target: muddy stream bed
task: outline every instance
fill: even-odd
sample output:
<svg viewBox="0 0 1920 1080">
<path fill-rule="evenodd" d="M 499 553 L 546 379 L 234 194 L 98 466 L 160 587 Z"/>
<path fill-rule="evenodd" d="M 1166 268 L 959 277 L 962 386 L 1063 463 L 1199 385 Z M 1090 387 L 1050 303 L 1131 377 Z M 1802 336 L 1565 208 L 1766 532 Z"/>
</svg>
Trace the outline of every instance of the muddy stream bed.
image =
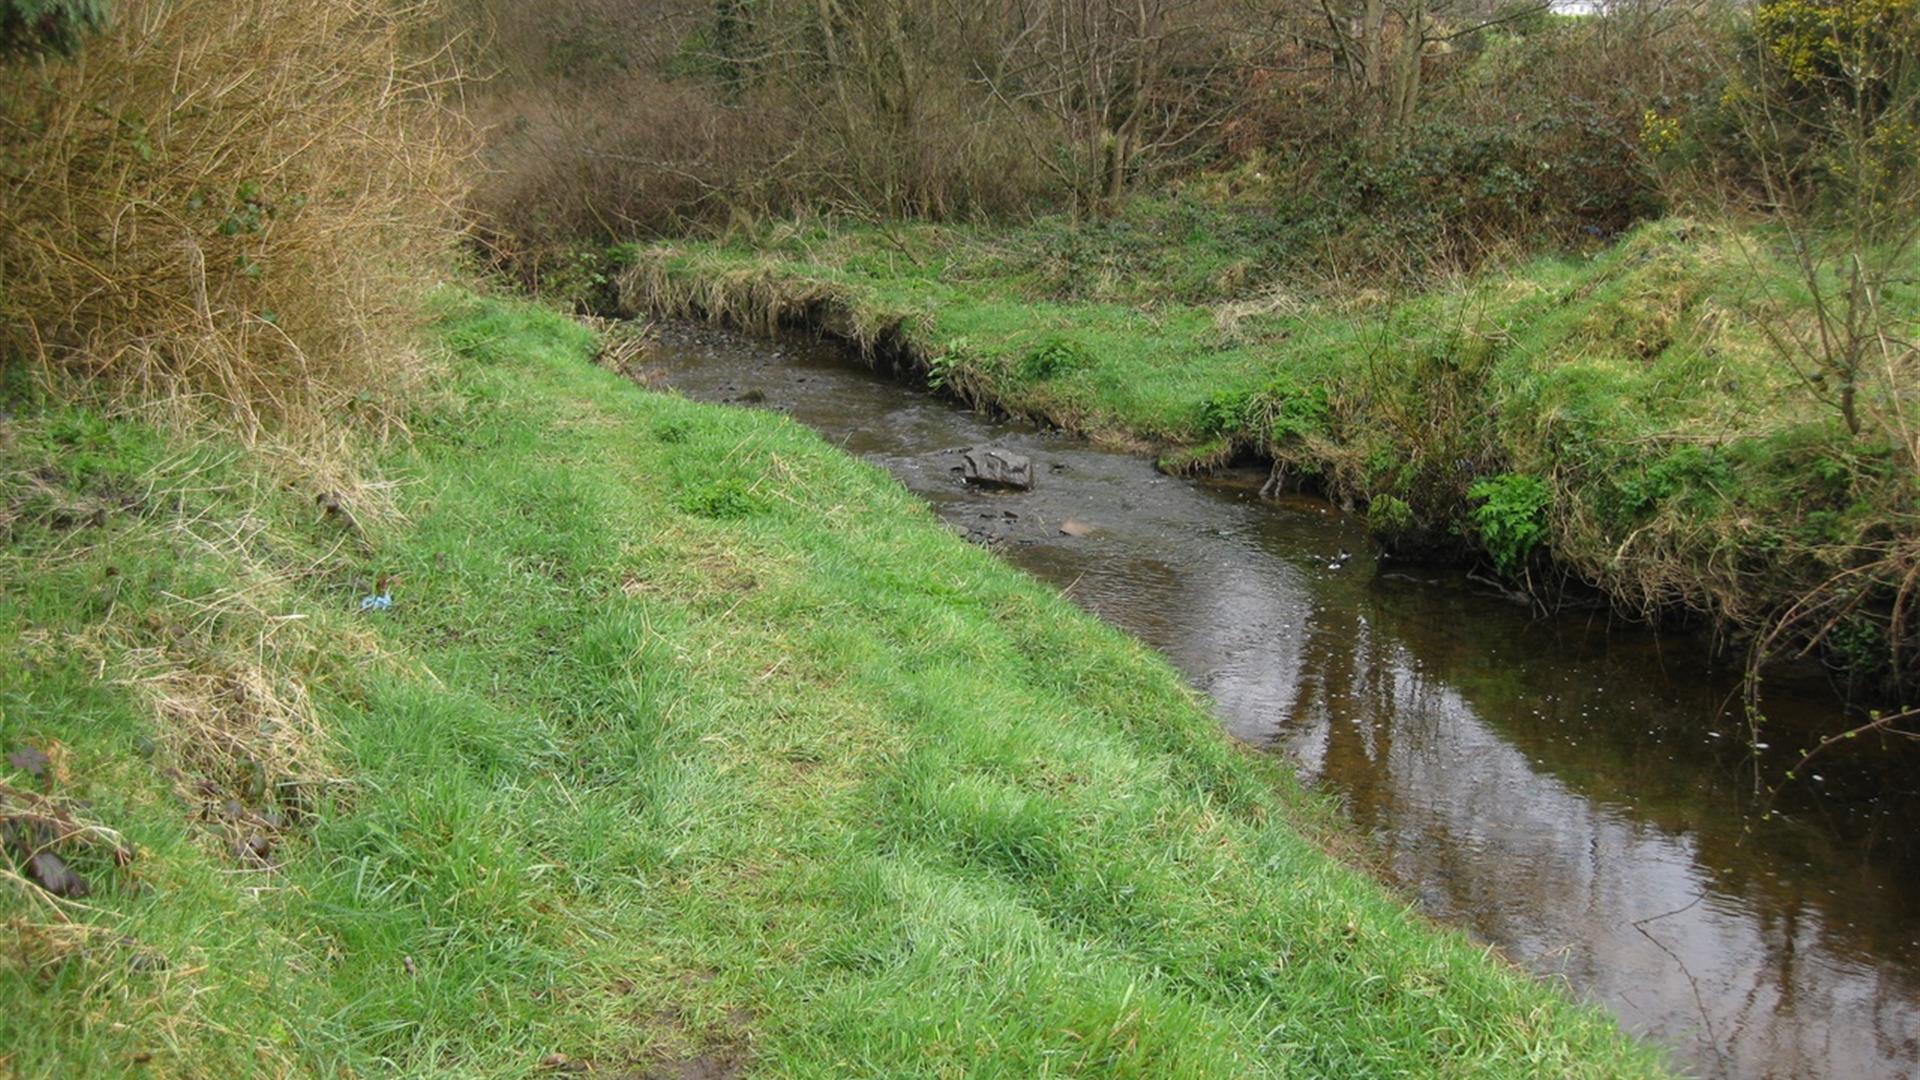
<svg viewBox="0 0 1920 1080">
<path fill-rule="evenodd" d="M 1761 821 L 1755 777 L 1775 781 L 1796 756 L 1795 726 L 1834 726 L 1840 706 L 1824 685 L 1776 689 L 1769 697 L 1768 750 L 1754 753 L 1737 701 L 1737 672 L 1711 668 L 1704 644 L 1620 624 L 1597 611 L 1543 618 L 1462 573 L 1378 561 L 1360 523 L 1316 498 L 1259 499 L 1257 470 L 1195 481 L 1161 476 L 1146 459 L 1020 422 L 995 421 L 861 367 L 837 346 L 796 338 L 767 341 L 688 323 L 662 325 L 646 379 L 692 398 L 779 410 L 893 474 L 955 527 L 1161 651 L 1215 702 L 1220 721 L 1234 736 L 1288 757 L 1304 780 L 1342 800 L 1356 828 L 1372 836 L 1384 876 L 1423 911 L 1612 1010 L 1629 1029 L 1669 1046 L 1680 1069 L 1709 1078 L 1920 1076 L 1920 854 L 1911 826 L 1920 810 L 1920 760 L 1910 753 L 1855 745 L 1818 763 L 1772 803 L 1776 817 Z M 1036 489 L 1003 495 L 967 489 L 958 479 L 959 449 L 991 444 L 1032 458 Z"/>
</svg>

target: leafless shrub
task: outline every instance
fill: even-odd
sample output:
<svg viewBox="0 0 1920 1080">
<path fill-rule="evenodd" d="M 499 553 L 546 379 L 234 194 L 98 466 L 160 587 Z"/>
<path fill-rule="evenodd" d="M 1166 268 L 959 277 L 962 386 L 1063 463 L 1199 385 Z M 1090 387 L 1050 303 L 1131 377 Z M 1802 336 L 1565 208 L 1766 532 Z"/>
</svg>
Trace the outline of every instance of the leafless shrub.
<svg viewBox="0 0 1920 1080">
<path fill-rule="evenodd" d="M 1912 538 L 1917 518 L 1912 481 L 1920 472 L 1920 319 L 1914 308 L 1916 263 L 1920 261 L 1920 9 L 1902 0 L 1837 0 L 1829 5 L 1770 0 L 1752 12 L 1754 40 L 1729 75 L 1719 108 L 1733 147 L 1776 225 L 1772 254 L 1750 241 L 1745 254 L 1757 269 L 1772 255 L 1789 274 L 1754 274 L 1758 287 L 1744 314 L 1763 336 L 1774 359 L 1844 428 L 1852 453 L 1886 458 L 1881 485 L 1868 502 L 1878 510 L 1874 526 L 1854 536 L 1844 559 L 1826 558 L 1834 573 L 1778 615 L 1753 645 L 1754 669 L 1780 652 L 1835 657 L 1848 669 L 1886 671 L 1882 692 L 1909 693 L 1917 677 L 1914 642 L 1920 634 L 1920 545 Z"/>
<path fill-rule="evenodd" d="M 753 112 L 729 107 L 694 86 L 668 82 L 647 74 L 628 74 L 586 85 L 547 81 L 497 89 L 477 111 L 487 134 L 487 174 L 472 199 L 482 234 L 505 261 L 519 263 L 551 254 L 541 248 L 590 239 L 607 240 L 680 231 L 706 224 L 724 224 L 730 215 L 768 204 L 784 181 L 774 172 L 789 150 L 788 119 L 770 107 Z"/>
</svg>

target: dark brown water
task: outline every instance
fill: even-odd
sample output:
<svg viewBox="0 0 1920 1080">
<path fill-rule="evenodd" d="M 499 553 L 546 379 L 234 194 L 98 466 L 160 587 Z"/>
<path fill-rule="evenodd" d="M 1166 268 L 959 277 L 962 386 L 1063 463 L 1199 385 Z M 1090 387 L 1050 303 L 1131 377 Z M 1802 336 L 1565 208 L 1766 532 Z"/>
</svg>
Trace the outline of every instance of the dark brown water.
<svg viewBox="0 0 1920 1080">
<path fill-rule="evenodd" d="M 1709 668 L 1703 645 L 1608 623 L 1603 614 L 1542 619 L 1455 573 L 1377 563 L 1358 524 L 1319 500 L 1258 500 L 1258 474 L 1195 482 L 1161 476 L 1144 460 L 1020 423 L 997 423 L 855 366 L 840 349 L 797 340 L 767 342 L 702 327 L 667 325 L 653 358 L 668 385 L 697 400 L 746 400 L 786 412 L 846 449 L 884 466 L 960 530 L 994 542 L 1009 560 L 1161 650 L 1215 701 L 1222 723 L 1238 737 L 1291 756 L 1304 777 L 1344 800 L 1356 825 L 1375 836 L 1391 881 L 1425 910 L 1613 1010 L 1628 1028 L 1669 1045 L 1682 1069 L 1707 1077 L 1910 1077 L 1920 1073 L 1920 853 L 1909 826 L 1920 809 L 1920 763 L 1903 749 L 1853 744 L 1784 790 L 1763 821 L 1758 782 L 1779 779 L 1808 724 L 1832 728 L 1840 708 L 1822 688 L 1774 695 L 1758 755 L 1733 703 L 1736 681 Z M 958 449 L 985 443 L 1017 450 L 1035 461 L 1036 491 L 995 496 L 957 482 Z M 1086 536 L 1062 535 L 1067 520 L 1087 526 Z"/>
</svg>

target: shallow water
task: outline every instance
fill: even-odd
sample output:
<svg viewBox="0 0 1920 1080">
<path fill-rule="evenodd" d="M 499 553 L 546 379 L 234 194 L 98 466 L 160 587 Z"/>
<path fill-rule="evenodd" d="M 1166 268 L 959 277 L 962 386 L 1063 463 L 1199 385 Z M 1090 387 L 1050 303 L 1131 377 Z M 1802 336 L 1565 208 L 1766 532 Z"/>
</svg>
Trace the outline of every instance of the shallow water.
<svg viewBox="0 0 1920 1080">
<path fill-rule="evenodd" d="M 1908 826 L 1920 806 L 1920 763 L 1907 749 L 1854 744 L 1781 792 L 1767 821 L 1757 779 L 1776 779 L 1794 758 L 1795 728 L 1834 725 L 1839 707 L 1823 686 L 1773 692 L 1757 757 L 1738 709 L 1735 673 L 1711 670 L 1703 644 L 1610 623 L 1603 613 L 1542 619 L 1459 573 L 1378 562 L 1359 523 L 1314 498 L 1258 499 L 1259 474 L 1233 473 L 1202 482 L 1163 477 L 1143 459 L 1019 422 L 996 422 L 854 365 L 842 349 L 801 339 L 766 341 L 683 323 L 662 327 L 650 377 L 692 398 L 777 408 L 892 473 L 955 526 L 1163 652 L 1204 691 L 1233 735 L 1290 756 L 1303 777 L 1342 799 L 1357 827 L 1375 836 L 1386 876 L 1421 908 L 1613 1010 L 1629 1029 L 1666 1043 L 1685 1070 L 1706 1077 L 1904 1077 L 1920 1074 L 1920 852 Z M 980 493 L 958 482 L 959 449 L 989 443 L 1031 456 L 1038 484 L 1027 494 Z"/>
</svg>

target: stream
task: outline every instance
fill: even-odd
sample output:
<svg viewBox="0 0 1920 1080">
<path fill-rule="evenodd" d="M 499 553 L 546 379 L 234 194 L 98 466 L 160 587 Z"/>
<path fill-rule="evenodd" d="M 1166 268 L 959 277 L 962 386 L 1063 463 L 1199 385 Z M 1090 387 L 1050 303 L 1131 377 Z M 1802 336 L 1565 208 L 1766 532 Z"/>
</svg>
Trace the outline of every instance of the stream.
<svg viewBox="0 0 1920 1080">
<path fill-rule="evenodd" d="M 840 347 L 806 338 L 757 339 L 701 325 L 663 324 L 644 379 L 696 399 L 775 408 L 895 475 L 954 527 L 1165 654 L 1212 702 L 1233 736 L 1289 757 L 1303 780 L 1342 801 L 1355 828 L 1371 837 L 1382 875 L 1418 908 L 1614 1012 L 1628 1029 L 1669 1047 L 1676 1066 L 1702 1078 L 1907 1077 L 1920 1074 L 1920 851 L 1909 825 L 1920 810 L 1920 757 L 1864 738 L 1818 760 L 1769 804 L 1760 782 L 1779 780 L 1806 741 L 1793 732 L 1838 728 L 1840 707 L 1825 683 L 1772 689 L 1757 751 L 1739 705 L 1739 672 L 1713 668 L 1705 643 L 1619 623 L 1600 610 L 1545 618 L 1460 572 L 1379 561 L 1361 523 L 1314 497 L 1258 498 L 1263 472 L 1229 470 L 1205 481 L 1165 477 L 1145 459 L 1019 421 L 997 421 L 860 366 Z M 959 448 L 1003 446 L 1033 459 L 1036 489 L 1022 493 L 979 492 L 958 482 Z"/>
</svg>

